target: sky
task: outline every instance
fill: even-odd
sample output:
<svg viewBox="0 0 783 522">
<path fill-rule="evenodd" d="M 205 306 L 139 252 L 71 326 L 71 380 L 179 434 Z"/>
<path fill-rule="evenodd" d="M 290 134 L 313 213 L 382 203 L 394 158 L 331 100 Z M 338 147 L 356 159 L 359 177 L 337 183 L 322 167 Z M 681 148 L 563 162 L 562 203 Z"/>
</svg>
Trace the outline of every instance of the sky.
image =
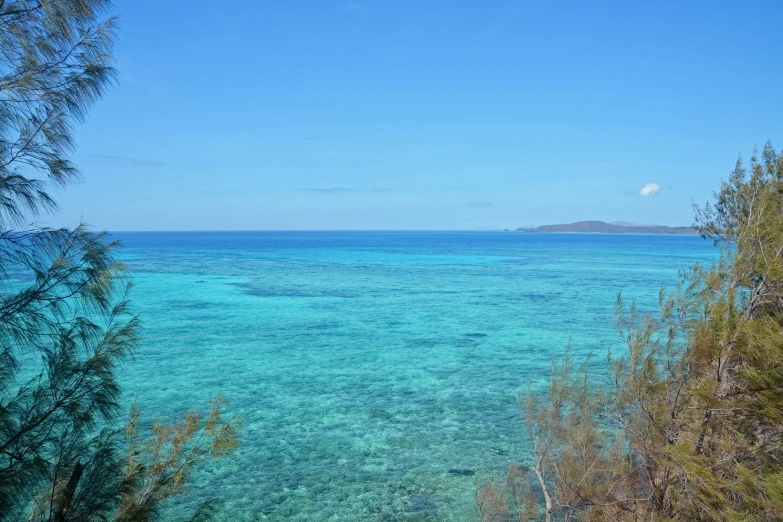
<svg viewBox="0 0 783 522">
<path fill-rule="evenodd" d="M 747 158 L 768 140 L 783 148 L 783 105 L 781 101 L 783 42 L 783 2 L 636 2 L 562 2 L 421 0 L 174 2 L 115 0 L 121 28 L 115 54 L 120 80 L 78 129 L 75 159 L 85 179 L 59 195 L 62 211 L 52 222 L 72 225 L 82 220 L 97 228 L 112 230 L 194 230 L 393 229 L 464 230 L 499 229 L 591 219 L 672 225 L 692 224 L 692 202 L 704 203 L 732 169 L 740 153 Z"/>
</svg>

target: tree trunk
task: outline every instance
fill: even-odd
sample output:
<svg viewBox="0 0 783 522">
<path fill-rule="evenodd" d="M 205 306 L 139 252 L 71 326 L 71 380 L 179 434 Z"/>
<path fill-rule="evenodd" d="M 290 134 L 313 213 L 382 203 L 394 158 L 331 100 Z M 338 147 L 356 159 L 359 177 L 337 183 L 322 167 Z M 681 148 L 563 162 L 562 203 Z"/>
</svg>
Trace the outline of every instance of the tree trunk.
<svg viewBox="0 0 783 522">
<path fill-rule="evenodd" d="M 77 462 L 64 491 L 54 518 L 54 522 L 65 522 L 68 512 L 70 511 L 73 498 L 76 488 L 84 470 L 85 466 L 78 462 Z"/>
<path fill-rule="evenodd" d="M 536 463 L 536 465 L 533 469 L 538 479 L 544 497 L 546 509 L 545 522 L 551 522 L 552 504 L 548 489 L 544 479 L 543 474 L 541 470 L 541 456 L 538 456 Z"/>
</svg>

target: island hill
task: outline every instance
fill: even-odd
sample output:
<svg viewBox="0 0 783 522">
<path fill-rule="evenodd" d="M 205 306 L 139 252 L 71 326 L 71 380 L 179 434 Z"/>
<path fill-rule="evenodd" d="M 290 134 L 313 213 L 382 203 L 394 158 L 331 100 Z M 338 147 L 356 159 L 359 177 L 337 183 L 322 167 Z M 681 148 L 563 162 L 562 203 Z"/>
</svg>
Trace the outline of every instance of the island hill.
<svg viewBox="0 0 783 522">
<path fill-rule="evenodd" d="M 698 231 L 693 227 L 688 226 L 684 227 L 674 227 L 655 225 L 640 225 L 622 222 L 608 223 L 600 221 L 581 221 L 573 223 L 567 224 L 548 225 L 532 228 L 518 228 L 517 232 L 563 233 L 616 233 L 639 234 L 698 234 Z"/>
</svg>

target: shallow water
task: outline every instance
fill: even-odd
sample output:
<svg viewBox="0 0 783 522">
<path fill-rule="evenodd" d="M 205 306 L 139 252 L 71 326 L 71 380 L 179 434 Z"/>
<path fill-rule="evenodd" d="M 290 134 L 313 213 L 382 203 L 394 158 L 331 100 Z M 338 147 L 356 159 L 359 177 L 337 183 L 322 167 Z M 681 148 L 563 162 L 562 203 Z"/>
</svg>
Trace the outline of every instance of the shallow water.
<svg viewBox="0 0 783 522">
<path fill-rule="evenodd" d="M 708 263 L 716 253 L 711 243 L 692 236 L 672 236 L 411 232 L 250 232 L 244 233 L 117 233 L 136 282 L 132 298 L 144 324 L 144 344 L 122 374 L 127 401 L 136 397 L 143 412 L 167 419 L 193 408 L 206 408 L 208 399 L 218 393 L 229 400 L 228 412 L 242 415 L 245 424 L 238 453 L 208 465 L 196 475 L 188 497 L 173 509 L 172 515 L 205 498 L 220 497 L 224 520 L 384 520 L 389 521 L 466 520 L 473 516 L 476 484 L 528 453 L 515 398 L 528 385 L 545 386 L 553 354 L 562 353 L 570 338 L 575 356 L 597 353 L 596 372 L 607 348 L 619 345 L 612 309 L 618 290 L 648 311 L 656 305 L 658 288 L 678 282 L 677 271 L 698 261 Z"/>
</svg>

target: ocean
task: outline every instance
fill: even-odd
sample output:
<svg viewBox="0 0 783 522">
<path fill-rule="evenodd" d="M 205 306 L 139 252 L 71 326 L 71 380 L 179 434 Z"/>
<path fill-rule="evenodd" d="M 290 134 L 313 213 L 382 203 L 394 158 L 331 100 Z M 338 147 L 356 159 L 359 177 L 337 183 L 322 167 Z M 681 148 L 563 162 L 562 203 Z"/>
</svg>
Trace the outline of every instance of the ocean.
<svg viewBox="0 0 783 522">
<path fill-rule="evenodd" d="M 463 521 L 475 516 L 476 485 L 502 472 L 507 463 L 525 461 L 531 453 L 517 405 L 518 392 L 545 389 L 553 358 L 569 345 L 577 360 L 594 353 L 592 367 L 600 379 L 607 348 L 622 349 L 612 309 L 618 292 L 647 311 L 655 311 L 659 287 L 676 285 L 679 271 L 697 262 L 708 264 L 718 254 L 711 242 L 695 236 L 567 234 L 528 234 L 508 232 L 162 232 L 115 234 L 135 280 L 131 298 L 143 324 L 143 345 L 121 371 L 126 403 L 137 402 L 145 419 L 173 420 L 192 409 L 207 410 L 209 399 L 218 394 L 228 400 L 227 415 L 243 417 L 244 427 L 236 453 L 205 464 L 192 477 L 189 493 L 172 505 L 170 516 L 180 516 L 202 499 L 221 499 L 221 520 L 352 521 Z"/>
</svg>

